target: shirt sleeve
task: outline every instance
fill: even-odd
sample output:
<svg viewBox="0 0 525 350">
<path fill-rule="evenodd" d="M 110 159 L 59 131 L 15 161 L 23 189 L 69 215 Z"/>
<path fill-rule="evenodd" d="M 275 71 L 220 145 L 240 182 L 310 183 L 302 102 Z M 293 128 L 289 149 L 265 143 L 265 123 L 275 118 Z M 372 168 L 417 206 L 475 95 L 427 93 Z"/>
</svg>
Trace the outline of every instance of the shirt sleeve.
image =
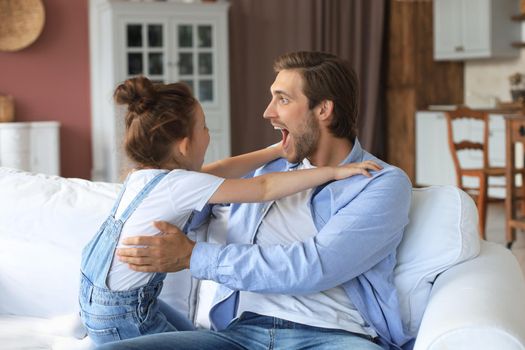
<svg viewBox="0 0 525 350">
<path fill-rule="evenodd" d="M 172 176 L 170 188 L 171 193 L 170 197 L 173 207 L 176 212 L 185 211 L 193 211 L 194 210 L 201 211 L 208 202 L 211 197 L 217 190 L 224 180 L 223 178 L 208 174 L 199 172 L 180 170 L 175 170 L 170 175 Z"/>
<path fill-rule="evenodd" d="M 235 290 L 244 290 L 263 293 L 300 294 L 313 293 L 329 289 L 348 281 L 365 272 L 389 256 L 395 257 L 395 251 L 401 240 L 404 229 L 407 224 L 411 197 L 411 184 L 404 175 L 399 174 L 380 181 L 371 181 L 361 193 L 331 217 L 317 235 L 305 241 L 284 245 L 261 246 L 252 244 L 236 244 L 222 245 L 207 243 L 197 243 L 193 251 L 190 263 L 190 270 L 195 278 L 213 280 Z"/>
</svg>

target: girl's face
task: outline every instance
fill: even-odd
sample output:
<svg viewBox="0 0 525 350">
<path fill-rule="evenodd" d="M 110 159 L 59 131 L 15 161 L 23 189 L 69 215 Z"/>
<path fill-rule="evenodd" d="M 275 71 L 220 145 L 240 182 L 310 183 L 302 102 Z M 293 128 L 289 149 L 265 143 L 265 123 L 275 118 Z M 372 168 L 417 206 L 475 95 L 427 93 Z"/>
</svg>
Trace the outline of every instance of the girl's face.
<svg viewBox="0 0 525 350">
<path fill-rule="evenodd" d="M 209 144 L 210 140 L 209 130 L 206 125 L 204 113 L 200 104 L 198 102 L 195 109 L 195 123 L 193 129 L 192 136 L 190 140 L 190 147 L 189 160 L 191 163 L 191 170 L 200 171 L 204 161 L 205 154 Z"/>
</svg>

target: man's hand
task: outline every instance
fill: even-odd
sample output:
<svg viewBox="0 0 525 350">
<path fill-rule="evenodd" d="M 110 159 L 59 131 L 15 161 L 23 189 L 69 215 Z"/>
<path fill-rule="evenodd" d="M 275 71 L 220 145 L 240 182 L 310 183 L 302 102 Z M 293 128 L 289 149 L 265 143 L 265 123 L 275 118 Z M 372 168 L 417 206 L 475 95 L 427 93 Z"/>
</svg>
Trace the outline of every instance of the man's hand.
<svg viewBox="0 0 525 350">
<path fill-rule="evenodd" d="M 141 248 L 123 248 L 117 249 L 117 254 L 120 261 L 127 263 L 132 270 L 143 272 L 175 272 L 189 268 L 191 256 L 195 243 L 191 240 L 181 231 L 175 226 L 163 221 L 154 222 L 154 226 L 163 233 L 156 236 L 140 236 L 127 238 L 122 242 L 127 245 L 145 246 Z"/>
</svg>

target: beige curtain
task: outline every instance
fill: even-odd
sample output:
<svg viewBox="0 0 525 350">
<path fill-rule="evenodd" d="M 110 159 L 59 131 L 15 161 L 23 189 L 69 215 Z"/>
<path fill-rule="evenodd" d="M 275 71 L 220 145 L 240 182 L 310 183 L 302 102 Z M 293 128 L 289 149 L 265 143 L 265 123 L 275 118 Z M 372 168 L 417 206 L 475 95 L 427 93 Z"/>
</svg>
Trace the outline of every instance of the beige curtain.
<svg viewBox="0 0 525 350">
<path fill-rule="evenodd" d="M 382 78 L 381 71 L 382 63 L 383 35 L 386 5 L 385 0 L 231 0 L 230 19 L 230 68 L 232 135 L 232 153 L 237 154 L 253 150 L 278 141 L 281 137 L 262 117 L 263 112 L 270 99 L 269 88 L 275 76 L 272 69 L 272 65 L 274 58 L 285 52 L 300 50 L 314 50 L 330 52 L 350 61 L 360 79 L 361 94 L 360 103 L 359 138 L 367 149 L 381 156 L 383 152 L 385 130 L 381 110 L 383 99 L 381 91 Z"/>
</svg>

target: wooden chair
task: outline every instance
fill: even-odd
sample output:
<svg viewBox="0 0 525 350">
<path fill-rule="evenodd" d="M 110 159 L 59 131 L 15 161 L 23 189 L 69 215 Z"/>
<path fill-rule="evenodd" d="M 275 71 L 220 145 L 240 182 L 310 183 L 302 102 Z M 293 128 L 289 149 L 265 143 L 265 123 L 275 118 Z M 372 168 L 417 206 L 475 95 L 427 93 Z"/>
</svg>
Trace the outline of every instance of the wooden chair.
<svg viewBox="0 0 525 350">
<path fill-rule="evenodd" d="M 506 220 L 506 237 L 507 247 L 510 248 L 516 237 L 516 229 L 525 230 L 525 171 L 523 154 L 519 155 L 523 158 L 518 162 L 517 146 L 520 145 L 522 150 L 525 148 L 525 108 L 522 115 L 510 115 L 505 117 L 506 127 L 506 196 L 505 200 Z"/>
<path fill-rule="evenodd" d="M 505 176 L 505 167 L 490 167 L 488 159 L 489 152 L 488 148 L 489 144 L 488 140 L 489 132 L 489 118 L 487 113 L 462 107 L 454 111 L 447 112 L 446 115 L 448 130 L 448 135 L 449 147 L 456 171 L 457 185 L 463 190 L 471 195 L 476 202 L 479 218 L 479 233 L 481 238 L 485 239 L 486 218 L 487 204 L 489 200 L 493 201 L 494 199 L 488 197 L 488 178 L 494 176 L 501 177 Z M 464 139 L 456 142 L 454 138 L 454 125 L 460 120 L 467 120 L 478 120 L 483 126 L 482 136 L 482 143 Z M 473 168 L 466 168 L 462 166 L 459 156 L 460 152 L 470 150 L 478 151 L 482 153 L 482 162 L 481 167 Z M 473 177 L 478 178 L 479 183 L 479 187 L 467 187 L 464 183 L 464 177 Z"/>
</svg>

